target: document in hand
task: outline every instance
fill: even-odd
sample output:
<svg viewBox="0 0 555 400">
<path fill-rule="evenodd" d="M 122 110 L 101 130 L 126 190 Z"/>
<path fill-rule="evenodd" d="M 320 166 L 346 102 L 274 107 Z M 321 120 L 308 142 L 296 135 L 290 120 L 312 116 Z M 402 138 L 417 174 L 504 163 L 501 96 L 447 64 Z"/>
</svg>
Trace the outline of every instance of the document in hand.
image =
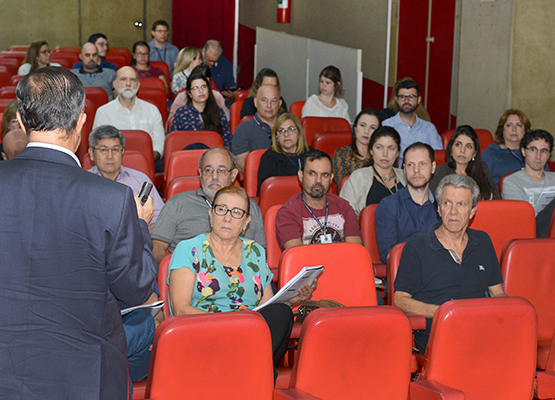
<svg viewBox="0 0 555 400">
<path fill-rule="evenodd" d="M 159 300 L 159 301 L 153 303 L 140 305 L 139 306 L 131 307 L 124 309 L 121 310 L 121 314 L 122 316 L 135 310 L 143 308 L 150 312 L 153 317 L 158 313 L 163 306 L 164 305 L 164 301 L 163 300 Z"/>
<path fill-rule="evenodd" d="M 301 271 L 288 282 L 269 300 L 265 303 L 253 309 L 253 311 L 258 311 L 270 304 L 275 303 L 283 303 L 298 295 L 299 288 L 306 284 L 311 285 L 324 269 L 324 265 L 317 266 L 303 267 Z"/>
</svg>

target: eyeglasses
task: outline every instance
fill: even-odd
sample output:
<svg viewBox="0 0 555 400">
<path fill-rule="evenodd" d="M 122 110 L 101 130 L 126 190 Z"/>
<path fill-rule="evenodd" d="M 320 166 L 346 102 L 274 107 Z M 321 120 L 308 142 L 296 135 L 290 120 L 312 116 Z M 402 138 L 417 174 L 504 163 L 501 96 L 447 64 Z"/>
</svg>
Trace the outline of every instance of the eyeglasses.
<svg viewBox="0 0 555 400">
<path fill-rule="evenodd" d="M 195 91 L 196 92 L 200 90 L 200 91 L 204 91 L 208 89 L 208 86 L 206 85 L 203 85 L 199 86 L 195 86 L 191 88 L 191 91 Z"/>
<path fill-rule="evenodd" d="M 135 53 L 135 56 L 149 56 L 149 53 Z"/>
<path fill-rule="evenodd" d="M 119 146 L 118 146 L 111 148 L 103 147 L 97 148 L 99 147 L 93 147 L 93 150 L 95 150 L 99 152 L 102 156 L 106 156 L 110 153 L 111 155 L 121 153 L 123 150 L 123 148 Z"/>
<path fill-rule="evenodd" d="M 295 126 L 291 126 L 286 129 L 284 128 L 278 128 L 276 132 L 277 132 L 278 135 L 288 136 L 296 132 L 299 129 Z"/>
<path fill-rule="evenodd" d="M 545 149 L 541 149 L 541 150 L 535 147 L 524 147 L 528 150 L 534 155 L 538 154 L 538 150 L 541 154 L 543 156 L 549 155 L 551 152 L 550 150 L 543 148 Z"/>
<path fill-rule="evenodd" d="M 246 213 L 246 211 L 236 207 L 232 209 L 228 209 L 227 206 L 223 205 L 214 205 L 213 208 L 214 213 L 219 216 L 224 216 L 229 212 L 234 219 L 239 219 L 243 218 Z"/>
<path fill-rule="evenodd" d="M 51 54 L 52 52 L 52 51 L 48 49 L 49 50 L 45 50 L 38 52 L 41 54 Z"/>
<path fill-rule="evenodd" d="M 202 172 L 204 176 L 211 176 L 216 172 L 218 176 L 225 176 L 229 174 L 231 170 L 224 167 L 223 167 L 216 169 L 209 167 L 207 167 L 203 169 Z"/>
<path fill-rule="evenodd" d="M 397 95 L 397 98 L 402 101 L 404 101 L 406 99 L 411 100 L 411 101 L 417 98 L 419 96 L 417 95 L 411 94 L 409 95 Z"/>
</svg>

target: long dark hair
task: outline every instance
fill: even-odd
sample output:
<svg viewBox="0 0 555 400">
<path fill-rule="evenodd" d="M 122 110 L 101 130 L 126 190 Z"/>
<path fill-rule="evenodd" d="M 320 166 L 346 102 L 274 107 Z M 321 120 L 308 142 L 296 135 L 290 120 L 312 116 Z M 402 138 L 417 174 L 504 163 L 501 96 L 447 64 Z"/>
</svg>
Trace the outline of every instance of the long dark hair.
<svg viewBox="0 0 555 400">
<path fill-rule="evenodd" d="M 214 131 L 218 133 L 223 137 L 224 131 L 222 124 L 221 112 L 215 100 L 212 90 L 210 81 L 204 74 L 201 64 L 193 69 L 187 81 L 186 92 L 189 101 L 192 105 L 191 88 L 192 82 L 199 79 L 204 81 L 208 88 L 209 93 L 203 113 L 203 129 L 209 131 Z"/>
<path fill-rule="evenodd" d="M 137 41 L 139 42 L 135 42 L 132 47 L 132 56 L 130 64 L 133 66 L 137 64 L 137 61 L 134 55 L 136 52 L 138 46 L 146 46 L 149 52 L 149 56 L 147 60 L 147 65 L 150 66 L 150 49 L 149 44 L 143 41 Z"/>
<path fill-rule="evenodd" d="M 481 156 L 481 152 L 478 137 L 474 129 L 468 125 L 460 125 L 454 132 L 446 148 L 446 155 L 447 163 L 450 168 L 456 169 L 456 163 L 452 155 L 452 148 L 457 138 L 461 135 L 465 135 L 472 140 L 475 148 L 475 155 L 466 168 L 465 173 L 474 179 L 480 189 L 481 199 L 488 200 L 492 198 L 494 192 L 497 188 L 492 187 L 484 170 Z"/>
<path fill-rule="evenodd" d="M 356 146 L 356 137 L 355 128 L 357 125 L 359 120 L 362 115 L 368 115 L 375 116 L 378 120 L 378 128 L 382 127 L 381 122 L 381 118 L 378 111 L 373 108 L 366 108 L 359 113 L 356 117 L 353 124 L 352 129 L 352 141 L 350 147 L 354 154 L 362 158 L 362 156 L 359 152 Z M 371 149 L 371 146 L 368 147 Z"/>
</svg>

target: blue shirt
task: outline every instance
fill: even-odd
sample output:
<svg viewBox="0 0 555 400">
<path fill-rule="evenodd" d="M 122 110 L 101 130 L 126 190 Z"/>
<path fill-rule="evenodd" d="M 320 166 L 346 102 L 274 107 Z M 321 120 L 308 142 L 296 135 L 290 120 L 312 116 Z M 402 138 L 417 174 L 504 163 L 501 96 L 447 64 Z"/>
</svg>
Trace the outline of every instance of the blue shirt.
<svg viewBox="0 0 555 400">
<path fill-rule="evenodd" d="M 162 49 L 157 48 L 153 39 L 152 41 L 148 43 L 150 50 L 149 61 L 160 61 L 164 62 L 168 65 L 170 74 L 170 80 L 173 75 L 174 65 L 177 60 L 179 49 L 175 46 L 170 43 L 166 42 Z"/>
<path fill-rule="evenodd" d="M 258 112 L 255 117 L 238 125 L 233 136 L 232 145 L 232 152 L 236 155 L 260 149 L 266 149 L 270 148 L 272 144 L 271 139 L 271 129 L 269 125 L 259 119 Z"/>
<path fill-rule="evenodd" d="M 217 89 L 221 91 L 224 90 L 224 86 L 227 89 L 237 87 L 233 77 L 233 68 L 231 62 L 226 58 L 221 55 L 217 62 L 210 68 L 212 76 L 212 80 L 216 86 Z M 202 51 L 201 54 L 201 60 L 202 58 Z"/>
<path fill-rule="evenodd" d="M 104 69 L 105 68 L 111 69 L 117 72 L 117 66 L 113 63 L 102 59 L 101 63 L 100 63 L 99 67 Z M 78 61 L 73 65 L 72 69 L 81 69 L 83 65 L 82 61 Z"/>
<path fill-rule="evenodd" d="M 519 171 L 524 168 L 524 159 L 520 149 L 512 150 L 507 148 L 503 149 L 498 145 L 492 144 L 482 152 L 482 160 L 488 165 L 495 183 L 498 184 L 500 178 L 506 175 Z M 549 171 L 548 165 L 546 163 L 544 170 Z"/>
<path fill-rule="evenodd" d="M 388 254 L 391 248 L 395 245 L 399 243 L 405 242 L 415 233 L 431 229 L 436 222 L 440 221 L 435 200 L 433 194 L 429 189 L 429 199 L 422 205 L 415 202 L 411 197 L 408 186 L 401 189 L 393 195 L 383 198 L 376 209 L 375 214 L 375 226 L 377 242 L 382 262 L 386 263 Z"/>
<path fill-rule="evenodd" d="M 395 116 L 383 121 L 383 126 L 393 127 L 399 134 L 401 138 L 400 154 L 399 159 L 399 165 L 402 165 L 402 158 L 404 150 L 410 145 L 416 142 L 420 142 L 428 144 L 434 149 L 439 150 L 443 149 L 442 141 L 435 126 L 430 122 L 421 119 L 415 115 L 416 121 L 412 127 L 404 122 L 401 118 L 399 111 Z"/>
</svg>

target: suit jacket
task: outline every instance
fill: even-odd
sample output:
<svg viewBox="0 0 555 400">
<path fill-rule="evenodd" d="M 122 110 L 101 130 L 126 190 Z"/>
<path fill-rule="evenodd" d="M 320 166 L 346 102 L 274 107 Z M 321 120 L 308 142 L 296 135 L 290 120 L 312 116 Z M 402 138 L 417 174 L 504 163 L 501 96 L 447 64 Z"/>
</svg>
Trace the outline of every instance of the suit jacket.
<svg viewBox="0 0 555 400">
<path fill-rule="evenodd" d="M 144 303 L 153 291 L 157 269 L 146 223 L 138 219 L 132 192 L 128 187 L 82 170 L 71 156 L 60 151 L 46 148 L 28 147 L 19 156 L 0 165 L 0 274 L 0 397 L 34 399 L 127 399 L 127 362 L 126 341 L 117 299 L 133 306 Z"/>
</svg>

